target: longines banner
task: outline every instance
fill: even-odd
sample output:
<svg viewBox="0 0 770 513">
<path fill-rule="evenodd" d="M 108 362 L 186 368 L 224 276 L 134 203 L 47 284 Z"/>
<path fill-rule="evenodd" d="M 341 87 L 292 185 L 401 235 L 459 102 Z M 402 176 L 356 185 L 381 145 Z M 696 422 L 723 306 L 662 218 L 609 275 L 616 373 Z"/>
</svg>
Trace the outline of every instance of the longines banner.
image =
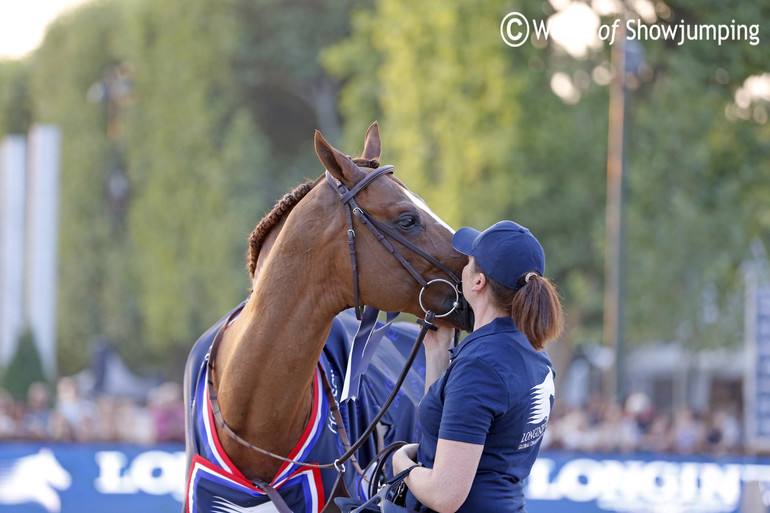
<svg viewBox="0 0 770 513">
<path fill-rule="evenodd" d="M 527 513 L 571 513 L 606 512 L 643 513 L 657 512 L 676 513 L 702 512 L 719 513 L 738 512 L 743 488 L 749 483 L 759 483 L 759 489 L 766 489 L 770 482 L 770 458 L 728 457 L 714 459 L 640 454 L 622 455 L 591 455 L 548 451 L 541 454 L 526 485 Z M 7 443 L 0 444 L 0 512 L 66 513 L 127 512 L 179 513 L 182 508 L 185 458 L 183 445 L 147 447 L 124 445 Z"/>
</svg>

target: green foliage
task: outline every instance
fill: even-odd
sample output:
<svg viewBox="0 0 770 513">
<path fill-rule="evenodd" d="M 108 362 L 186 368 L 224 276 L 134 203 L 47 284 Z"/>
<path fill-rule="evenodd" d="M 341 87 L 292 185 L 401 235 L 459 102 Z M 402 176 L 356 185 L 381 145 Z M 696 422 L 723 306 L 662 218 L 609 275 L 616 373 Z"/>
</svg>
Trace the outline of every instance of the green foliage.
<svg viewBox="0 0 770 513">
<path fill-rule="evenodd" d="M 352 37 L 322 54 L 326 68 L 347 81 L 339 103 L 351 134 L 358 133 L 374 113 L 382 120 L 386 160 L 396 163 L 399 174 L 453 225 L 469 224 L 481 228 L 507 216 L 533 229 L 548 253 L 548 274 L 555 277 L 564 298 L 573 343 L 602 340 L 604 226 L 608 88 L 592 79 L 596 67 L 609 68 L 608 45 L 580 59 L 571 58 L 553 42 L 509 48 L 500 41 L 499 23 L 508 11 L 520 10 L 531 19 L 544 19 L 553 11 L 548 3 L 512 6 L 500 1 L 426 1 L 382 0 L 372 8 L 354 13 Z M 625 270 L 626 339 L 630 342 L 680 339 L 694 346 L 741 343 L 740 265 L 753 238 L 768 239 L 768 183 L 761 170 L 768 168 L 767 124 L 758 125 L 726 115 L 736 90 L 748 76 L 766 69 L 762 48 L 741 41 L 718 46 L 713 40 L 681 46 L 652 41 L 644 43 L 649 71 L 640 87 L 629 92 L 626 163 Z M 729 5 L 689 0 L 657 5 L 661 14 L 669 7 L 671 20 L 686 19 L 688 23 L 768 23 L 770 12 L 759 4 Z M 581 95 L 578 103 L 566 105 L 550 91 L 550 82 L 555 73 L 566 73 Z M 729 84 L 717 83 L 716 74 L 729 76 Z M 377 28 L 389 27 L 386 38 Z"/>
<path fill-rule="evenodd" d="M 768 126 L 729 115 L 736 91 L 750 75 L 766 70 L 762 47 L 743 42 L 731 42 L 720 46 L 711 41 L 693 41 L 673 49 L 661 43 L 650 42 L 645 47 L 654 78 L 631 94 L 628 132 L 627 201 L 627 338 L 632 342 L 676 338 L 693 347 L 736 345 L 742 344 L 744 279 L 740 264 L 749 257 L 749 247 L 753 240 L 767 241 L 770 225 L 763 223 L 770 211 L 766 172 L 769 162 Z M 682 2 L 671 5 L 675 19 L 684 18 L 690 23 L 724 23 L 734 18 L 737 23 L 766 23 L 770 18 L 768 9 L 745 3 L 729 7 L 715 2 Z"/>
<path fill-rule="evenodd" d="M 133 31 L 128 58 L 133 64 L 135 104 L 126 109 L 126 156 L 131 194 L 126 230 L 136 268 L 137 299 L 143 326 L 143 340 L 155 353 L 181 346 L 188 347 L 191 341 L 237 300 L 238 285 L 230 271 L 240 263 L 233 251 L 235 246 L 231 231 L 221 228 L 231 223 L 235 208 L 229 201 L 228 182 L 234 172 L 249 171 L 242 169 L 230 170 L 223 167 L 221 152 L 233 107 L 230 71 L 221 56 L 232 52 L 232 19 L 227 2 L 163 2 L 163 6 L 147 2 L 148 8 L 136 10 L 130 20 Z"/>
<path fill-rule="evenodd" d="M 383 125 L 385 160 L 396 164 L 399 175 L 452 225 L 471 225 L 481 229 L 502 218 L 512 218 L 533 229 L 548 250 L 548 273 L 557 278 L 568 305 L 580 305 L 574 316 L 588 321 L 600 318 L 600 302 L 596 298 L 601 282 L 600 244 L 603 226 L 603 173 L 606 133 L 606 95 L 594 90 L 589 99 L 574 107 L 565 105 L 548 91 L 550 75 L 545 69 L 558 66 L 559 54 L 527 45 L 513 50 L 500 41 L 499 24 L 509 9 L 503 1 L 432 1 L 416 3 L 396 0 L 379 2 L 373 11 L 355 13 L 352 38 L 324 53 L 326 67 L 347 80 L 340 104 L 348 126 L 355 134 L 375 112 Z M 535 10 L 524 13 L 539 18 L 543 12 Z M 389 26 L 387 37 L 378 29 Z"/>
<path fill-rule="evenodd" d="M 15 399 L 22 401 L 26 399 L 28 389 L 33 382 L 47 382 L 42 364 L 31 330 L 27 329 L 19 337 L 16 351 L 8 366 L 4 371 L 0 383 L 0 388 L 7 390 Z"/>
<path fill-rule="evenodd" d="M 336 107 L 337 84 L 321 69 L 316 55 L 323 47 L 348 34 L 346 12 L 351 2 L 334 1 L 282 3 L 258 0 L 171 0 L 166 2 L 110 0 L 82 6 L 52 23 L 42 47 L 26 61 L 0 64 L 0 129 L 26 132 L 30 121 L 59 124 L 63 133 L 60 217 L 59 368 L 65 375 L 86 366 L 88 341 L 99 335 L 116 341 L 126 361 L 175 373 L 182 368 L 187 351 L 199 334 L 246 295 L 249 285 L 244 263 L 248 235 L 266 210 L 290 187 L 321 172 L 312 144 L 313 129 L 321 127 L 329 137 L 340 131 Z M 127 181 L 127 196 L 117 196 L 112 191 L 116 176 Z M 122 91 L 105 87 L 117 79 Z"/>
<path fill-rule="evenodd" d="M 29 67 L 25 62 L 15 61 L 0 62 L 0 134 L 22 134 L 28 131 L 31 117 L 29 91 L 27 86 L 28 80 Z"/>
</svg>

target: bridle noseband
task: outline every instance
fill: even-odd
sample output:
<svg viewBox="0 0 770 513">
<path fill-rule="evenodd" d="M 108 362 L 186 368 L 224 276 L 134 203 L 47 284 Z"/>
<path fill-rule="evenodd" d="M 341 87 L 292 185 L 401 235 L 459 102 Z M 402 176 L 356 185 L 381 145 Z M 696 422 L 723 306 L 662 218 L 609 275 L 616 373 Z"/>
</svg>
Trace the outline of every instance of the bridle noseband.
<svg viewBox="0 0 770 513">
<path fill-rule="evenodd" d="M 367 227 L 381 244 L 397 259 L 405 269 L 422 287 L 419 297 L 419 303 L 424 312 L 429 312 L 423 305 L 422 300 L 423 293 L 431 284 L 444 282 L 454 289 L 456 298 L 450 310 L 434 317 L 446 317 L 460 307 L 460 296 L 459 287 L 461 280 L 444 264 L 423 250 L 407 240 L 397 232 L 372 216 L 358 205 L 355 199 L 356 195 L 378 178 L 386 174 L 392 174 L 395 166 L 387 165 L 379 167 L 368 174 L 351 189 L 335 178 L 327 170 L 325 175 L 328 183 L 338 194 L 346 210 L 348 225 L 347 238 L 352 267 L 355 310 L 356 318 L 361 321 L 363 309 L 360 303 L 359 284 L 355 238 L 356 236 L 353 221 L 354 216 L 363 225 Z M 395 240 L 435 266 L 445 273 L 452 281 L 442 279 L 426 280 L 414 267 L 388 240 L 385 235 Z"/>
</svg>

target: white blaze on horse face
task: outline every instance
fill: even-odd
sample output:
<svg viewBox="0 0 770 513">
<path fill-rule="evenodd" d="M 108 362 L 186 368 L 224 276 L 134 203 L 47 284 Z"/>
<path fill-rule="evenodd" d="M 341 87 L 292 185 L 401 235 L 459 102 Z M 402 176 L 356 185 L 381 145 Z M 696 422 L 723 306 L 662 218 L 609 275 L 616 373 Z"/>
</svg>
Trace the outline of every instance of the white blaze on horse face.
<svg viewBox="0 0 770 513">
<path fill-rule="evenodd" d="M 437 215 L 433 212 L 430 208 L 421 198 L 405 188 L 403 188 L 404 192 L 415 205 L 421 210 L 427 214 L 434 219 L 435 223 L 447 229 L 452 235 L 456 232 Z"/>
</svg>

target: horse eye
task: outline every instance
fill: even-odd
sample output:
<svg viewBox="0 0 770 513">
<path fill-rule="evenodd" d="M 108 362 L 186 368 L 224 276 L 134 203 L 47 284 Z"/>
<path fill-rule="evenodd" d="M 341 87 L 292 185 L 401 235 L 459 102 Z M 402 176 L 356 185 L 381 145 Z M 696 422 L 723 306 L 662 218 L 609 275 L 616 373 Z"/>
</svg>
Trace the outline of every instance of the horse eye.
<svg viewBox="0 0 770 513">
<path fill-rule="evenodd" d="M 398 219 L 397 223 L 400 229 L 407 231 L 412 229 L 416 227 L 419 223 L 417 216 L 411 214 L 407 214 Z"/>
</svg>

